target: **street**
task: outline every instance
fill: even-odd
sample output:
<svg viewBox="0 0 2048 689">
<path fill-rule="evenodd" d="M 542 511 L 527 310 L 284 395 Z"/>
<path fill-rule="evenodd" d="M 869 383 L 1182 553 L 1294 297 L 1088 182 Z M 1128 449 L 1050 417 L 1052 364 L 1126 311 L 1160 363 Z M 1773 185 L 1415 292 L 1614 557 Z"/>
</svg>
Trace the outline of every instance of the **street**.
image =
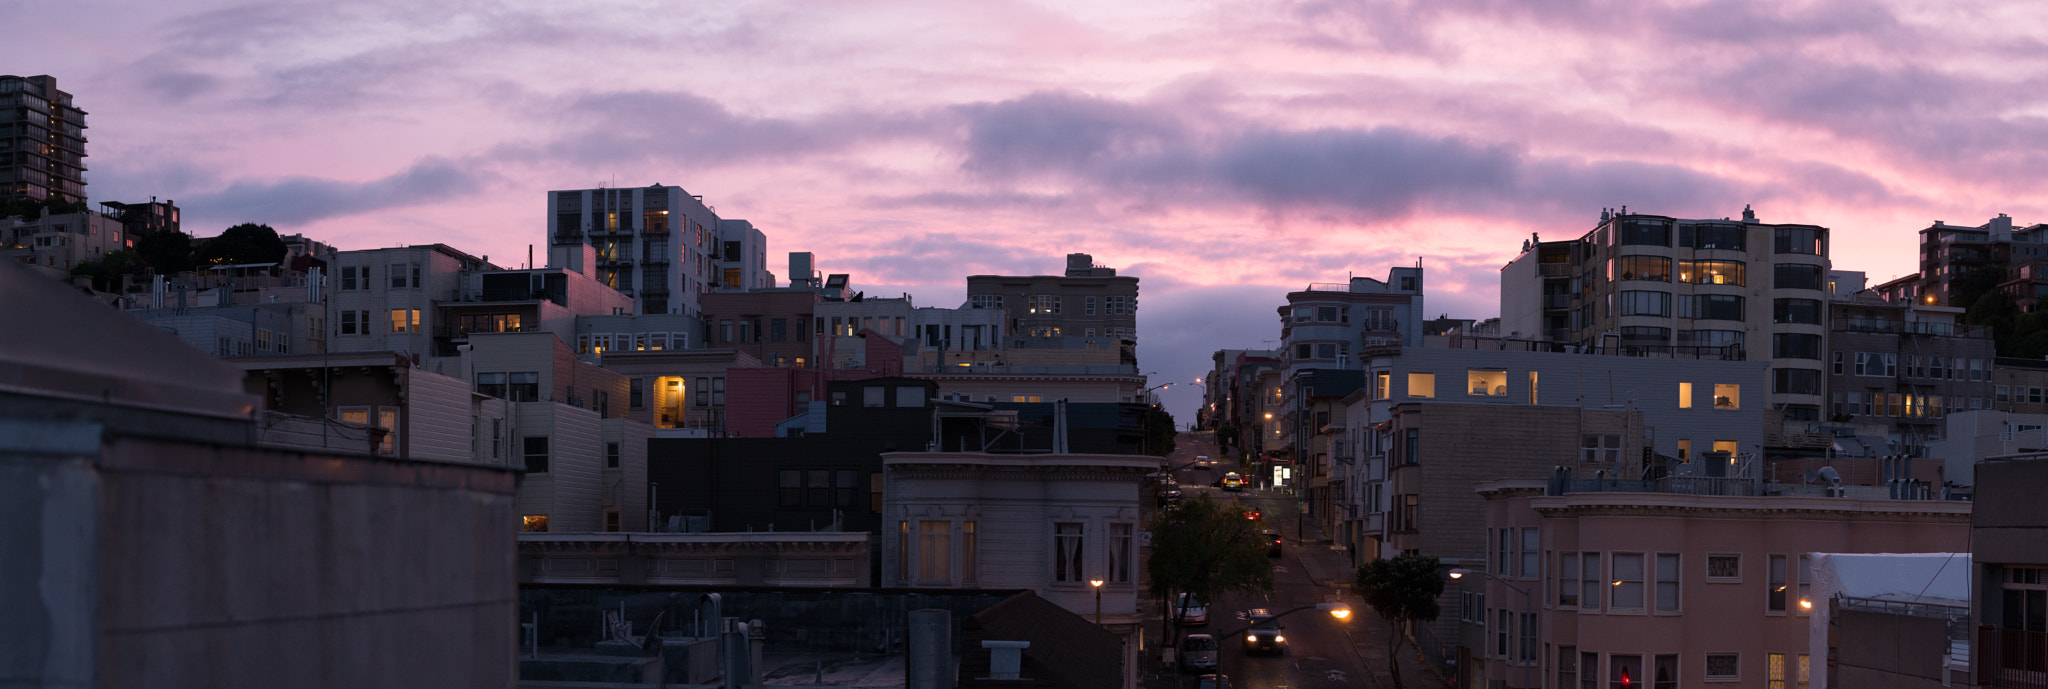
<svg viewBox="0 0 2048 689">
<path fill-rule="evenodd" d="M 1354 613 L 1345 622 L 1313 609 L 1294 613 L 1280 620 L 1289 650 L 1283 655 L 1247 656 L 1242 649 L 1243 634 L 1218 639 L 1220 669 L 1237 689 L 1314 689 L 1328 687 L 1388 686 L 1384 657 L 1386 625 L 1348 591 L 1353 576 L 1346 553 L 1332 549 L 1311 522 L 1304 540 L 1295 497 L 1289 489 L 1260 489 L 1256 480 L 1243 493 L 1227 492 L 1211 485 L 1229 471 L 1244 472 L 1237 462 L 1222 458 L 1210 433 L 1181 433 L 1170 461 L 1187 500 L 1206 495 L 1213 499 L 1239 502 L 1264 514 L 1260 528 L 1276 530 L 1286 538 L 1281 557 L 1275 559 L 1274 591 L 1262 594 L 1226 594 L 1209 606 L 1209 623 L 1185 632 L 1217 635 L 1247 626 L 1246 611 L 1257 607 L 1279 612 L 1295 606 L 1323 602 L 1342 592 Z M 1432 679 L 1402 672 L 1410 687 L 1443 686 Z M 1214 468 L 1192 467 L 1196 455 L 1206 455 L 1218 460 Z M 1173 674 L 1169 669 L 1153 687 L 1171 687 Z M 1192 686 L 1194 673 L 1182 672 L 1183 686 Z"/>
</svg>

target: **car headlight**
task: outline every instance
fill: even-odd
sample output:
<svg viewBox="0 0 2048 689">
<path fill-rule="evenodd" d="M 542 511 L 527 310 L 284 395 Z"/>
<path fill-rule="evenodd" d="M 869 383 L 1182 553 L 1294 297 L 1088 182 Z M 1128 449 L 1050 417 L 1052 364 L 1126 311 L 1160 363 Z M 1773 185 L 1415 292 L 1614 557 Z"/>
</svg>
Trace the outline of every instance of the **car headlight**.
<svg viewBox="0 0 2048 689">
<path fill-rule="evenodd" d="M 1274 639 L 1275 643 L 1284 643 L 1285 641 L 1284 636 L 1276 635 Z"/>
<path fill-rule="evenodd" d="M 1247 635 L 1246 640 L 1248 642 L 1257 642 L 1257 635 Z"/>
</svg>

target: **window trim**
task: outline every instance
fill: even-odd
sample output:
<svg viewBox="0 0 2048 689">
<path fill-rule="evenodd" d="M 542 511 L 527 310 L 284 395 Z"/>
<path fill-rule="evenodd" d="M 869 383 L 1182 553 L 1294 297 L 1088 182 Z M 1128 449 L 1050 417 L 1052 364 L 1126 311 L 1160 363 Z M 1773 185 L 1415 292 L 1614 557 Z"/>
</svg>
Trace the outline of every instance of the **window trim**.
<svg viewBox="0 0 2048 689">
<path fill-rule="evenodd" d="M 1743 553 L 1717 552 L 1710 552 L 1703 555 L 1704 574 L 1702 581 L 1709 584 L 1721 583 L 1740 584 L 1743 580 L 1744 570 Z M 1713 560 L 1718 557 L 1735 557 L 1736 573 L 1733 577 L 1723 576 L 1716 577 L 1712 573 Z"/>
</svg>

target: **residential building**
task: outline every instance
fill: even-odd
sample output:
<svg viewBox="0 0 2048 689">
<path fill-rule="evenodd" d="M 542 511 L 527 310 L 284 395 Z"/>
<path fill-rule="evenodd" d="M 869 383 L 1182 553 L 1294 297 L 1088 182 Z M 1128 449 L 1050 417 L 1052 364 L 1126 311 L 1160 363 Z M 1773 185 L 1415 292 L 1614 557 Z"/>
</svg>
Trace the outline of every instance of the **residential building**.
<svg viewBox="0 0 2048 689">
<path fill-rule="evenodd" d="M 2048 361 L 2014 357 L 1995 357 L 1992 368 L 1993 388 L 1991 408 L 2003 411 L 2025 414 L 2048 414 Z"/>
<path fill-rule="evenodd" d="M 9 152 L 0 154 L 0 202 L 18 199 L 79 204 L 86 203 L 84 172 L 86 112 L 74 104 L 72 94 L 59 90 L 55 78 L 48 75 L 30 76 L 0 75 L 0 122 L 9 123 L 0 127 L 0 150 Z"/>
<path fill-rule="evenodd" d="M 490 424 L 494 448 L 502 434 L 509 462 L 525 469 L 516 502 L 524 532 L 608 532 L 648 529 L 647 442 L 654 436 L 653 426 L 628 418 L 628 377 L 576 359 L 567 343 L 548 332 L 472 333 L 468 351 L 458 360 L 436 360 L 449 374 L 467 370 L 474 394 L 506 401 L 505 427 Z"/>
<path fill-rule="evenodd" d="M 1356 353 L 1367 347 L 1392 346 L 1420 346 L 1424 332 L 1423 269 L 1419 267 L 1392 267 L 1386 281 L 1354 276 L 1346 283 L 1312 283 L 1302 290 L 1288 293 L 1286 304 L 1279 308 L 1282 344 L 1280 351 L 1289 374 L 1304 368 L 1356 368 Z"/>
<path fill-rule="evenodd" d="M 2035 297 L 2024 288 L 2033 276 L 2011 273 L 2011 269 L 2048 258 L 2048 225 L 2037 224 L 2015 229 L 2013 219 L 2002 213 L 1984 224 L 1975 227 L 1952 225 L 1938 219 L 1920 231 L 1918 272 L 1882 285 L 1878 289 L 1886 300 L 1900 303 L 1911 302 L 1947 307 L 1957 295 L 1954 282 L 1977 268 L 1989 268 L 2001 272 L 2004 289 L 2016 299 L 2031 300 Z"/>
<path fill-rule="evenodd" d="M 629 417 L 653 426 L 658 437 L 712 437 L 725 435 L 729 371 L 759 368 L 762 364 L 749 354 L 733 349 L 649 350 L 607 352 L 603 358 L 604 367 L 628 378 Z"/>
<path fill-rule="evenodd" d="M 459 375 L 445 375 L 415 367 L 410 358 L 400 352 L 304 353 L 230 357 L 226 362 L 244 373 L 243 388 L 250 394 L 260 396 L 262 409 L 309 418 L 328 419 L 382 430 L 375 454 L 397 458 L 502 465 L 509 462 L 478 449 L 491 449 L 493 435 L 478 434 L 470 419 L 480 412 L 472 399 L 469 386 Z"/>
<path fill-rule="evenodd" d="M 15 651 L 0 655 L 0 675 L 20 686 L 254 686 L 287 683 L 320 689 L 346 687 L 514 686 L 518 676 L 513 533 L 501 526 L 511 520 L 515 473 L 497 467 L 264 446 L 261 442 L 262 397 L 247 391 L 244 372 L 20 266 L 0 263 L 0 322 L 35 326 L 0 328 L 0 420 L 0 491 L 12 525 L 0 533 L 0 580 L 29 583 L 0 587 L 0 632 Z"/>
<path fill-rule="evenodd" d="M 976 275 L 967 277 L 968 308 L 1003 310 L 1008 320 L 1003 330 L 1009 340 L 1069 337 L 1103 337 L 1125 341 L 1124 348 L 1134 351 L 1137 335 L 1138 277 L 1117 275 L 1115 269 L 1094 264 L 1092 256 L 1078 253 L 1068 255 L 1065 274 L 1056 276 L 1008 276 Z"/>
<path fill-rule="evenodd" d="M 442 322 L 439 305 L 463 301 L 465 293 L 480 298 L 482 289 L 469 283 L 471 274 L 497 269 L 495 265 L 442 244 L 339 252 L 336 258 L 328 295 L 331 351 L 397 351 L 420 357 L 454 355 L 454 335 L 461 329 Z M 437 347 L 436 336 L 446 340 Z M 522 295 L 520 301 L 530 299 L 530 295 Z"/>
<path fill-rule="evenodd" d="M 1813 599 L 1813 553 L 1942 552 L 1968 540 L 1973 504 L 1959 501 L 1885 499 L 1883 489 L 1759 484 L 1748 478 L 1674 477 L 1645 481 L 1557 476 L 1550 479 L 1489 480 L 1473 488 L 1483 502 L 1485 555 L 1462 565 L 1475 573 L 1450 586 L 1470 595 L 1460 596 L 1462 686 L 1706 686 L 1793 687 L 1808 684 L 1824 658 L 1813 658 L 1810 614 L 1824 602 Z"/>
<path fill-rule="evenodd" d="M 326 352 L 325 305 L 304 300 L 263 304 L 128 309 L 127 314 L 177 336 L 188 344 L 221 358 L 298 354 L 314 354 Z"/>
<path fill-rule="evenodd" d="M 1873 423 L 1884 426 L 1885 454 L 1921 452 L 1927 442 L 1940 437 L 1940 420 L 1945 414 L 1994 407 L 1995 344 L 1988 327 L 1961 324 L 1962 309 L 1916 302 L 1886 302 L 1870 290 L 1832 294 L 1826 310 L 1832 315 L 1827 339 L 1830 365 L 1828 418 L 1835 423 Z M 1778 314 L 1805 320 L 1805 310 L 1819 308 L 1802 300 L 1783 299 L 1779 302 L 1796 310 Z"/>
<path fill-rule="evenodd" d="M 774 288 L 704 294 L 700 298 L 705 334 L 705 347 L 734 349 L 747 353 L 767 366 L 803 368 L 816 366 L 818 354 L 813 353 L 812 340 L 822 335 L 822 327 L 816 321 L 814 312 L 821 298 L 816 291 L 806 288 Z"/>
<path fill-rule="evenodd" d="M 162 232 L 181 232 L 181 212 L 173 200 L 158 201 L 153 195 L 148 202 L 125 203 L 121 202 L 102 202 L 105 214 L 119 219 L 123 226 L 125 235 L 132 240 Z M 305 241 L 301 235 L 289 235 L 286 244 L 291 245 L 291 237 Z M 327 253 L 333 253 L 330 247 Z"/>
<path fill-rule="evenodd" d="M 835 369 L 847 364 L 866 368 L 865 341 L 855 334 L 870 329 L 902 348 L 906 370 L 929 369 L 966 362 L 994 360 L 1005 348 L 1004 313 L 988 309 L 916 307 L 909 295 L 898 298 L 865 297 L 858 301 L 825 299 L 815 305 L 815 327 L 823 328 L 814 345 L 815 361 L 830 353 Z M 1108 338 L 1098 338 L 1105 348 L 1113 341 Z"/>
<path fill-rule="evenodd" d="M 1078 403 L 1140 403 L 1148 379 L 1129 365 L 1005 365 L 999 366 L 955 366 L 941 372 L 913 374 L 914 377 L 938 383 L 941 397 L 952 400 L 986 403 L 1004 402 L 1035 403 L 1063 400 Z"/>
<path fill-rule="evenodd" d="M 1345 399 L 1361 390 L 1366 381 L 1366 371 L 1362 369 L 1308 368 L 1296 370 L 1286 384 L 1279 408 L 1284 410 L 1284 416 L 1276 417 L 1275 428 L 1281 431 L 1269 453 L 1285 460 L 1263 470 L 1272 485 L 1278 487 L 1299 486 L 1310 514 L 1327 533 L 1335 533 L 1339 529 L 1337 498 L 1347 492 L 1347 482 L 1354 478 L 1348 470 L 1356 456 L 1345 443 L 1348 437 Z"/>
<path fill-rule="evenodd" d="M 1205 379 L 1212 391 L 1206 405 L 1214 420 L 1212 427 L 1217 430 L 1219 445 L 1227 450 L 1234 446 L 1241 453 L 1259 440 L 1260 430 L 1254 427 L 1260 418 L 1256 407 L 1261 404 L 1258 383 L 1259 371 L 1279 366 L 1278 352 L 1273 350 L 1219 350 L 1212 357 L 1215 367 Z"/>
<path fill-rule="evenodd" d="M 1007 455 L 972 452 L 893 452 L 885 454 L 881 584 L 892 587 L 1026 589 L 1072 613 L 1099 619 L 1101 627 L 1122 638 L 1122 687 L 1137 686 L 1138 632 L 1145 619 L 1138 609 L 1139 497 L 1144 475 L 1158 470 L 1157 458 L 1147 456 L 1068 454 Z"/>
<path fill-rule="evenodd" d="M 594 279 L 633 298 L 633 313 L 702 316 L 701 295 L 715 291 L 772 288 L 774 277 L 765 270 L 766 236 L 744 221 L 723 221 L 701 198 L 676 187 L 657 184 L 644 188 L 565 190 L 547 193 L 550 246 L 590 245 L 595 251 Z"/>
<path fill-rule="evenodd" d="M 1633 347 L 1660 352 L 1736 347 L 1744 358 L 1769 362 L 1771 387 L 1755 398 L 1791 421 L 1820 421 L 1826 408 L 1824 392 L 1827 319 L 1828 228 L 1802 224 L 1764 224 L 1747 208 L 1741 220 L 1689 220 L 1627 212 L 1604 212 L 1596 228 L 1575 240 L 1527 241 L 1521 254 L 1501 269 L 1501 332 L 1514 339 L 1539 339 L 1580 347 Z"/>
<path fill-rule="evenodd" d="M 671 351 L 689 349 L 693 342 L 701 346 L 704 340 L 704 323 L 695 317 L 672 314 L 586 315 L 577 315 L 575 322 L 575 348 L 578 355 L 592 361 L 599 361 L 615 354 L 644 351 Z"/>
<path fill-rule="evenodd" d="M 593 327 L 587 319 L 594 317 L 616 316 L 630 312 L 632 299 L 602 284 L 576 268 L 553 266 L 541 269 L 472 271 L 462 274 L 463 286 L 456 300 L 437 303 L 437 323 L 429 324 L 437 356 L 448 356 L 475 334 L 501 332 L 546 332 L 565 344 L 583 345 L 581 335 Z M 607 341 L 611 334 L 590 333 L 592 349 L 652 346 L 648 343 Z M 649 319 L 651 325 L 678 325 L 676 318 Z M 590 251 L 582 248 L 586 258 Z"/>
<path fill-rule="evenodd" d="M 1941 475 L 1933 478 L 1929 484 L 1943 487 L 1954 493 L 1968 494 L 1976 483 L 1975 466 L 1991 459 L 2048 451 L 2048 413 L 2018 413 L 1993 410 L 1982 410 L 1948 414 L 1943 420 L 1944 426 L 1940 440 L 1929 442 L 1926 447 L 1928 460 L 1941 469 Z M 1923 475 L 1914 477 L 1927 481 Z"/>
<path fill-rule="evenodd" d="M 0 238 L 33 250 L 36 263 L 68 273 L 75 266 L 102 260 L 107 254 L 132 248 L 132 244 L 118 216 L 92 210 L 78 210 L 72 212 L 47 214 L 35 219 L 20 217 L 0 218 Z M 0 177 L 0 185 L 5 185 L 4 177 Z"/>
<path fill-rule="evenodd" d="M 1975 685 L 2003 689 L 2039 686 L 2048 661 L 2048 599 L 2048 527 L 2048 518 L 2040 507 L 2040 498 L 2048 488 L 2048 455 L 2034 453 L 1987 460 L 1976 467 L 1978 479 L 1968 543 L 1971 548 L 1971 623 L 1978 633 L 1971 648 Z"/>
</svg>

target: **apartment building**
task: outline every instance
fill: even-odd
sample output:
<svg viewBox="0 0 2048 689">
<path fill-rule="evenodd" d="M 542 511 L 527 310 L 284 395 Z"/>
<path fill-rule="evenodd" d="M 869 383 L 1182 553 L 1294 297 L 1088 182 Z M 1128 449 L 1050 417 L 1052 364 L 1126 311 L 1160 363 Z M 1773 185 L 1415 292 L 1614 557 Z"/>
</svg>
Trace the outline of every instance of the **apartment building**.
<svg viewBox="0 0 2048 689">
<path fill-rule="evenodd" d="M 1990 328 L 1960 323 L 1963 309 L 1917 302 L 1887 302 L 1868 290 L 1832 294 L 1828 310 L 1832 314 L 1828 339 L 1830 368 L 1828 418 L 1830 422 L 1880 425 L 1887 445 L 1883 453 L 1920 453 L 1928 441 L 1941 437 L 1941 419 L 1949 413 L 1994 408 L 1995 347 Z"/>
<path fill-rule="evenodd" d="M 491 446 L 492 435 L 479 435 L 471 419 L 484 414 L 460 374 L 447 375 L 415 367 L 404 353 L 359 351 L 321 354 L 300 353 L 229 358 L 226 362 L 244 372 L 244 389 L 263 398 L 263 410 L 380 429 L 375 454 L 399 458 L 502 465 L 502 440 Z"/>
<path fill-rule="evenodd" d="M 823 328 L 817 322 L 815 310 L 822 299 L 816 290 L 805 288 L 768 288 L 745 291 L 720 292 L 701 295 L 702 318 L 706 325 L 705 347 L 728 348 L 745 352 L 767 366 L 803 368 L 816 366 L 820 354 L 813 353 L 813 341 L 823 335 Z"/>
<path fill-rule="evenodd" d="M 332 351 L 396 351 L 419 357 L 452 356 L 457 324 L 443 323 L 439 305 L 462 301 L 465 290 L 482 297 L 468 282 L 468 275 L 497 268 L 484 260 L 442 244 L 338 252 L 328 292 L 329 322 L 333 329 L 330 344 Z M 437 349 L 436 336 L 448 341 Z"/>
<path fill-rule="evenodd" d="M 1460 592 L 1462 686 L 1549 687 L 1612 686 L 1696 686 L 1805 687 L 1826 659 L 1813 657 L 1811 614 L 1828 601 L 1814 599 L 1812 553 L 1943 552 L 1970 541 L 1971 502 L 1886 499 L 1882 488 L 1838 488 L 1761 484 L 1738 478 L 1674 477 L 1648 482 L 1559 476 L 1488 481 L 1471 488 L 1482 503 L 1484 555 L 1463 565 L 1474 572 L 1446 588 Z"/>
<path fill-rule="evenodd" d="M 1301 487 L 1310 515 L 1324 528 L 1333 532 L 1337 529 L 1335 498 L 1345 492 L 1350 473 L 1332 471 L 1350 463 L 1352 458 L 1345 445 L 1347 423 L 1345 399 L 1359 391 L 1367 379 L 1365 369 L 1296 369 L 1284 384 L 1282 397 L 1273 424 L 1278 432 L 1265 451 L 1275 459 L 1271 467 L 1259 467 L 1271 484 L 1278 487 Z"/>
<path fill-rule="evenodd" d="M 110 253 L 134 248 L 133 243 L 118 215 L 92 210 L 79 210 L 74 212 L 49 214 L 33 219 L 19 217 L 0 218 L 0 240 L 32 250 L 35 264 L 67 273 L 78 265 L 98 261 Z"/>
<path fill-rule="evenodd" d="M 2048 665 L 2048 595 L 2048 522 L 2039 506 L 2048 482 L 2048 456 L 2036 453 L 1985 461 L 1977 467 L 1978 484 L 1968 542 L 1972 550 L 1971 620 L 1978 633 L 1972 646 L 1973 675 L 1978 686 L 2006 689 L 2039 686 Z"/>
<path fill-rule="evenodd" d="M 1312 283 L 1302 290 L 1288 293 L 1286 304 L 1280 307 L 1282 361 L 1290 374 L 1304 368 L 1344 368 L 1356 366 L 1356 353 L 1370 346 L 1420 346 L 1424 332 L 1423 271 L 1421 267 L 1393 267 L 1385 281 L 1364 277 L 1353 277 L 1346 283 Z"/>
<path fill-rule="evenodd" d="M 1900 303 L 1911 302 L 1948 307 L 1957 295 L 1956 281 L 1980 267 L 1996 270 L 2003 274 L 2001 288 L 2014 298 L 2031 304 L 2038 296 L 2026 287 L 2037 279 L 2030 269 L 2021 275 L 2016 269 L 2048 259 L 2048 225 L 2038 224 L 2016 228 L 2012 218 L 2002 213 L 1984 224 L 1976 226 L 1950 225 L 1939 219 L 1920 231 L 1918 272 L 1886 283 L 1876 288 L 1884 300 Z"/>
<path fill-rule="evenodd" d="M 173 334 L 188 344 L 221 358 L 327 352 L 324 304 L 302 301 L 260 304 L 128 309 L 129 315 Z"/>
<path fill-rule="evenodd" d="M 743 351 L 723 349 L 611 351 L 604 355 L 603 364 L 605 368 L 625 376 L 628 382 L 628 413 L 631 418 L 653 426 L 658 437 L 721 436 L 725 434 L 729 371 L 762 367 L 760 361 Z"/>
<path fill-rule="evenodd" d="M 1140 486 L 1146 474 L 1158 470 L 1157 459 L 1149 456 L 1068 454 L 1001 455 L 971 452 L 885 452 L 881 584 L 889 587 L 1027 589 L 1073 613 L 1093 619 L 1123 640 L 1122 687 L 1137 687 L 1139 629 L 1145 621 L 1138 608 Z M 1090 582 L 1103 581 L 1098 591 Z"/>
<path fill-rule="evenodd" d="M 2048 360 L 2029 359 L 2014 357 L 1994 357 L 1992 370 L 1993 388 L 1991 409 L 2026 414 L 2048 414 Z"/>
<path fill-rule="evenodd" d="M 594 279 L 633 298 L 633 313 L 702 316 L 701 296 L 714 291 L 773 288 L 774 276 L 766 270 L 766 235 L 744 220 L 722 220 L 710 206 L 681 188 L 657 184 L 642 188 L 564 190 L 548 192 L 548 226 L 550 246 L 591 245 L 595 254 Z"/>
<path fill-rule="evenodd" d="M 858 367 L 866 366 L 864 342 L 855 335 L 868 329 L 890 340 L 904 351 L 906 370 L 935 367 L 967 361 L 991 361 L 1006 349 L 1003 312 L 989 309 L 917 307 L 908 295 L 898 298 L 865 297 L 859 301 L 825 299 L 815 306 L 816 326 L 823 326 L 823 336 L 814 340 L 819 362 L 829 350 L 835 368 L 846 362 Z M 1097 338 L 1106 347 L 1110 338 Z"/>
<path fill-rule="evenodd" d="M 1094 264 L 1092 256 L 1078 253 L 1068 255 L 1064 275 L 1016 276 L 975 275 L 967 278 L 968 309 L 999 309 L 1007 315 L 1004 331 L 1010 340 L 1069 337 L 1112 338 L 1130 342 L 1126 349 L 1135 348 L 1139 277 L 1117 275 L 1115 269 Z"/>
<path fill-rule="evenodd" d="M 30 76 L 0 75 L 0 202 L 19 199 L 79 204 L 86 202 L 84 173 L 86 112 L 74 104 L 72 94 L 59 90 L 55 78 L 48 75 Z"/>
<path fill-rule="evenodd" d="M 1603 212 L 1599 225 L 1579 238 L 1561 241 L 1527 241 L 1521 254 L 1501 269 L 1501 331 L 1511 338 L 1544 340 L 1582 347 L 1630 347 L 1660 351 L 1734 348 L 1744 358 L 1769 362 L 1771 386 L 1759 399 L 1792 421 L 1819 421 L 1825 411 L 1827 312 L 1828 228 L 1802 224 L 1765 224 L 1746 208 L 1741 220 L 1684 219 L 1627 212 Z"/>
<path fill-rule="evenodd" d="M 101 204 L 107 215 L 117 217 L 123 225 L 126 235 L 131 238 L 138 238 L 162 232 L 181 232 L 181 211 L 173 200 L 158 201 L 153 195 L 148 202 L 105 202 Z M 291 237 L 306 241 L 301 235 L 291 235 Z M 326 253 L 332 254 L 331 246 Z M 287 239 L 288 246 L 292 243 Z"/>
</svg>

